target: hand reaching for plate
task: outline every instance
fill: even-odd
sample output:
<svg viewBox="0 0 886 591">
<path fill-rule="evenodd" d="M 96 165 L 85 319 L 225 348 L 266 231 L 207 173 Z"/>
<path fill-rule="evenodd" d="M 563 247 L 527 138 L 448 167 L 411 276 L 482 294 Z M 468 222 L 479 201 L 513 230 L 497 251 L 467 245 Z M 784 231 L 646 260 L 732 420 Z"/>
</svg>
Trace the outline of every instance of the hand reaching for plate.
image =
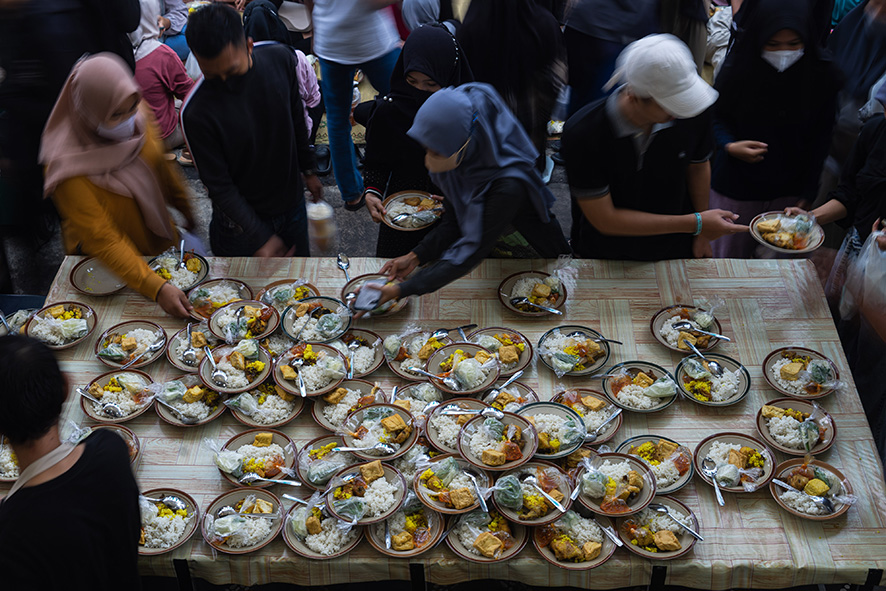
<svg viewBox="0 0 886 591">
<path fill-rule="evenodd" d="M 185 318 L 189 318 L 192 306 L 187 297 L 179 288 L 168 282 L 162 285 L 157 297 L 157 302 L 165 312 L 175 317 Z"/>
</svg>

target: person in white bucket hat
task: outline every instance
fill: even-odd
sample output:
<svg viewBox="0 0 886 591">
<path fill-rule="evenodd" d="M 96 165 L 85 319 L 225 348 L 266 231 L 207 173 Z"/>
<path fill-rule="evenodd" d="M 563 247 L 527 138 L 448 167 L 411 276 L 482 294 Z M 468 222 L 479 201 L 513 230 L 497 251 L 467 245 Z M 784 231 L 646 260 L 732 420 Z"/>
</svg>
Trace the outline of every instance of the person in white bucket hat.
<svg viewBox="0 0 886 591">
<path fill-rule="evenodd" d="M 672 35 L 650 35 L 629 45 L 617 59 L 616 69 L 606 88 L 616 88 L 609 96 L 578 111 L 566 124 L 560 149 L 565 161 L 572 200 L 573 219 L 571 241 L 577 255 L 584 258 L 655 260 L 712 256 L 710 242 L 723 235 L 747 231 L 749 227 L 733 223 L 736 215 L 725 210 L 709 210 L 710 165 L 713 143 L 709 110 L 719 95 L 696 73 L 696 66 L 686 45 Z"/>
</svg>

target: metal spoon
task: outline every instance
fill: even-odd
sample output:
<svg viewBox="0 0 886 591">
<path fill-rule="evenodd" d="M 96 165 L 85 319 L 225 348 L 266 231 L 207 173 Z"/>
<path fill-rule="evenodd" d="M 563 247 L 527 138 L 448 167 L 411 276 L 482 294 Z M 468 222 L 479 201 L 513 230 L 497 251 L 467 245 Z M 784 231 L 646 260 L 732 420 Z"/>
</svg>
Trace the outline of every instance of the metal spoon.
<svg viewBox="0 0 886 591">
<path fill-rule="evenodd" d="M 208 346 L 204 346 L 204 351 L 213 369 L 210 378 L 218 385 L 224 387 L 226 386 L 227 377 L 225 373 L 219 369 Z"/>
<path fill-rule="evenodd" d="M 590 340 L 594 342 L 608 342 L 621 345 L 622 342 L 614 339 L 610 339 L 601 337 L 595 337 L 591 336 L 579 331 L 576 331 L 566 336 L 573 338 L 583 338 L 586 340 Z"/>
<path fill-rule="evenodd" d="M 6 319 L 5 315 L 1 310 L 0 312 L 0 321 L 5 328 L 6 329 L 6 333 L 7 335 L 12 333 L 12 332 L 8 323 Z"/>
<path fill-rule="evenodd" d="M 359 476 L 359 472 L 355 472 L 346 475 L 341 478 L 338 483 L 332 486 L 327 487 L 327 489 L 323 491 L 322 496 L 326 496 L 327 495 L 336 488 L 340 487 L 350 481 L 355 479 Z"/>
<path fill-rule="evenodd" d="M 554 314 L 563 316 L 563 312 L 554 308 L 549 307 L 540 305 L 534 303 L 529 301 L 529 299 L 524 297 L 522 298 L 515 297 L 510 299 L 510 304 L 515 307 L 519 305 L 528 305 L 548 312 Z"/>
<path fill-rule="evenodd" d="M 161 503 L 165 505 L 173 511 L 186 510 L 188 505 L 178 497 L 172 495 L 168 495 L 158 499 L 156 499 L 145 497 L 148 501 L 156 503 Z"/>
<path fill-rule="evenodd" d="M 464 342 L 469 342 L 466 333 L 463 331 L 477 328 L 477 324 L 467 324 L 451 329 L 441 328 L 436 330 L 431 336 L 431 338 L 441 339 L 448 336 L 453 330 L 458 331 L 463 343 Z"/>
<path fill-rule="evenodd" d="M 395 385 L 391 393 L 389 403 L 393 404 L 396 399 L 397 394 L 399 389 L 399 385 Z"/>
<path fill-rule="evenodd" d="M 417 373 L 431 378 L 442 382 L 445 386 L 451 390 L 460 390 L 458 383 L 455 378 L 449 377 L 441 377 L 437 375 L 418 368 L 408 368 L 408 371 Z"/>
<path fill-rule="evenodd" d="M 821 505 L 829 513 L 835 512 L 835 508 L 831 500 L 825 497 L 808 494 L 804 491 L 799 490 L 783 481 L 773 478 L 772 483 L 787 490 L 798 492 L 809 498 L 815 503 Z"/>
<path fill-rule="evenodd" d="M 177 415 L 179 421 L 184 424 L 189 425 L 198 424 L 199 420 L 195 418 L 186 416 L 180 411 L 169 403 L 163 400 L 159 397 L 155 397 L 158 403 L 164 406 Z"/>
<path fill-rule="evenodd" d="M 126 415 L 119 406 L 113 403 L 107 402 L 104 403 L 90 395 L 82 388 L 76 388 L 76 391 L 83 397 L 100 406 L 100 411 L 112 418 L 120 418 Z"/>
<path fill-rule="evenodd" d="M 623 408 L 619 408 L 602 423 L 595 429 L 591 432 L 586 435 L 585 439 L 585 443 L 591 443 L 597 439 L 601 430 L 608 424 L 616 418 L 623 412 Z"/>
<path fill-rule="evenodd" d="M 612 528 L 608 526 L 604 526 L 598 522 L 592 517 L 593 520 L 597 525 L 610 540 L 619 547 L 623 547 L 623 543 L 616 533 Z"/>
<path fill-rule="evenodd" d="M 398 224 L 400 222 L 410 217 L 413 217 L 423 213 L 427 214 L 428 213 L 442 213 L 443 209 L 442 207 L 440 208 L 436 208 L 419 212 L 409 213 L 405 213 L 399 214 L 391 219 L 392 223 Z"/>
<path fill-rule="evenodd" d="M 350 283 L 350 279 L 348 270 L 350 266 L 349 259 L 347 255 L 343 253 L 339 253 L 337 259 L 337 265 L 344 273 L 346 277 L 346 281 Z"/>
<path fill-rule="evenodd" d="M 275 519 L 280 517 L 280 514 L 247 513 L 239 512 L 231 506 L 226 506 L 219 509 L 217 513 L 217 517 L 220 518 L 232 515 L 237 515 L 246 518 L 260 518 Z"/>
<path fill-rule="evenodd" d="M 718 503 L 721 507 L 725 506 L 725 502 L 723 499 L 716 477 L 716 464 L 713 459 L 708 456 L 703 459 L 702 464 L 702 472 L 710 478 L 714 486 Z"/>
<path fill-rule="evenodd" d="M 492 407 L 488 407 L 481 409 L 461 409 L 457 408 L 451 409 L 444 409 L 440 414 L 444 416 L 465 415 L 476 415 L 478 414 L 482 416 L 495 418 L 501 420 L 504 416 L 503 412 Z"/>
<path fill-rule="evenodd" d="M 180 257 L 178 265 L 178 267 L 182 269 L 186 269 L 187 268 L 185 263 L 184 262 L 183 258 L 185 253 L 184 247 L 185 243 L 185 240 L 181 240 L 180 245 Z"/>
<path fill-rule="evenodd" d="M 448 337 L 450 330 L 448 329 L 442 328 L 438 329 L 432 333 L 428 340 L 434 339 L 439 340 Z"/>
<path fill-rule="evenodd" d="M 457 516 L 453 516 L 455 517 L 451 518 L 449 526 L 445 529 L 439 540 L 435 543 L 432 549 L 435 548 L 444 542 L 448 536 L 453 530 L 456 526 L 458 522 Z"/>
<path fill-rule="evenodd" d="M 556 500 L 548 493 L 543 490 L 539 485 L 536 477 L 529 475 L 522 481 L 532 486 L 560 512 L 564 514 L 567 510 L 561 503 Z"/>
<path fill-rule="evenodd" d="M 182 354 L 181 359 L 184 364 L 192 367 L 197 364 L 197 353 L 192 344 L 192 330 L 193 324 L 188 322 L 187 329 L 187 339 L 188 347 Z"/>
<path fill-rule="evenodd" d="M 704 541 L 704 538 L 696 532 L 680 522 L 669 512 L 669 508 L 663 504 L 655 503 L 651 503 L 647 508 L 662 514 L 666 515 L 696 539 L 700 541 Z"/>
<path fill-rule="evenodd" d="M 305 505 L 309 505 L 308 501 L 298 498 L 288 494 L 285 493 L 281 495 L 284 499 L 291 500 L 291 501 Z"/>
<path fill-rule="evenodd" d="M 707 362 L 710 373 L 715 377 L 720 377 L 723 375 L 724 371 L 723 367 L 717 362 L 704 356 L 696 346 L 689 342 L 684 340 L 684 342 L 693 352 L 696 355 L 703 360 Z"/>
<path fill-rule="evenodd" d="M 306 387 L 302 374 L 301 370 L 304 364 L 304 360 L 305 359 L 301 358 L 290 360 L 290 364 L 298 368 L 297 373 L 297 381 L 299 389 L 300 396 L 303 398 L 307 398 Z"/>
<path fill-rule="evenodd" d="M 291 486 L 302 486 L 301 482 L 293 480 L 281 479 L 270 479 L 262 477 L 254 473 L 251 472 L 243 474 L 238 480 L 240 484 L 250 485 L 257 481 L 268 482 L 275 484 L 285 484 Z"/>
<path fill-rule="evenodd" d="M 730 338 L 720 334 L 706 331 L 693 327 L 689 321 L 685 320 L 673 323 L 673 328 L 679 331 L 691 331 L 711 336 L 728 342 L 732 342 Z"/>
<path fill-rule="evenodd" d="M 480 506 L 484 512 L 488 512 L 488 507 L 485 500 L 482 495 L 480 491 L 479 486 L 476 479 L 474 475 L 469 472 L 465 472 L 466 476 L 472 481 L 475 493 L 479 500 Z"/>
<path fill-rule="evenodd" d="M 524 370 L 520 370 L 515 373 L 503 384 L 490 390 L 487 396 L 487 400 L 491 401 L 495 399 L 501 391 L 509 386 L 523 375 Z"/>
<path fill-rule="evenodd" d="M 121 367 L 120 369 L 127 369 L 149 353 L 154 353 L 164 346 L 166 340 L 164 335 L 162 335 L 156 340 L 147 348 L 140 354 Z"/>
<path fill-rule="evenodd" d="M 392 541 L 391 540 L 391 536 L 389 524 L 389 520 L 387 518 L 384 522 L 384 529 L 385 543 L 386 549 L 390 550 Z"/>
<path fill-rule="evenodd" d="M 393 454 L 396 450 L 390 445 L 383 443 L 378 443 L 369 447 L 335 447 L 330 451 L 341 452 L 352 452 L 350 451 L 367 452 L 377 450 L 381 451 L 386 454 Z"/>
<path fill-rule="evenodd" d="M 360 343 L 356 339 L 348 343 L 347 347 L 349 352 L 348 357 L 348 368 L 347 379 L 353 379 L 354 372 L 353 361 L 353 355 L 356 350 L 360 347 Z"/>
</svg>

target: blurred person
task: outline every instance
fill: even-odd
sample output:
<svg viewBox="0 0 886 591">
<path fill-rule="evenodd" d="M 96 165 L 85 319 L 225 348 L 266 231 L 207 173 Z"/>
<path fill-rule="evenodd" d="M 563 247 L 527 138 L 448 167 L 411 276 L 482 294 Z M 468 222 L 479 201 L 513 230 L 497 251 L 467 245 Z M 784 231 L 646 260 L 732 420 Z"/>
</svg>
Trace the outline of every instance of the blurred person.
<svg viewBox="0 0 886 591">
<path fill-rule="evenodd" d="M 351 109 L 354 93 L 354 78 L 356 70 L 360 69 L 381 96 L 390 93 L 390 77 L 400 52 L 400 40 L 393 18 L 385 8 L 393 4 L 398 0 L 305 0 L 305 4 L 311 9 L 314 29 L 313 50 L 320 60 L 321 74 L 321 90 L 326 110 L 327 127 L 333 172 L 346 210 L 357 211 L 365 205 L 362 189 L 363 183 L 357 168 L 356 155 L 352 138 Z"/>
<path fill-rule="evenodd" d="M 715 81 L 721 68 L 727 52 L 732 36 L 733 12 L 731 6 L 724 6 L 718 8 L 708 21 L 706 26 L 707 30 L 707 34 L 705 60 L 713 66 L 713 76 Z"/>
<path fill-rule="evenodd" d="M 183 0 L 163 0 L 161 13 L 155 16 L 160 31 L 163 43 L 170 47 L 183 62 L 188 58 L 189 52 L 185 36 L 188 16 L 188 7 Z"/>
<path fill-rule="evenodd" d="M 82 60 L 75 65 L 52 112 L 43 135 L 40 160 L 45 167 L 45 196 L 51 197 L 61 217 L 64 245 L 69 254 L 95 256 L 136 291 L 155 301 L 170 315 L 186 318 L 192 308 L 184 293 L 150 269 L 143 257 L 158 254 L 179 242 L 179 234 L 166 207 L 171 204 L 183 215 L 188 227 L 193 227 L 193 214 L 181 177 L 165 157 L 165 151 L 149 108 L 142 101 L 138 87 L 121 58 L 109 53 L 102 53 Z"/>
<path fill-rule="evenodd" d="M 523 126 L 539 153 L 538 168 L 544 171 L 548 123 L 559 92 L 565 80 L 565 48 L 559 24 L 551 12 L 538 5 L 535 0 L 485 0 L 471 3 L 456 36 L 470 64 L 475 79 L 492 85 Z"/>
<path fill-rule="evenodd" d="M 136 60 L 135 80 L 141 89 L 144 101 L 151 107 L 160 130 L 160 134 L 168 152 L 183 145 L 184 141 L 175 104 L 176 99 L 183 100 L 193 87 L 195 83 L 188 75 L 182 62 L 173 50 L 160 42 L 160 26 L 153 15 L 160 10 L 161 0 L 140 0 L 142 15 L 139 27 L 129 34 Z"/>
<path fill-rule="evenodd" d="M 363 170 L 364 194 L 370 215 L 379 226 L 376 257 L 392 258 L 406 254 L 430 232 L 433 226 L 417 231 L 397 231 L 381 222 L 386 213 L 382 203 L 384 197 L 403 190 L 416 190 L 436 194 L 441 191 L 432 183 L 425 165 L 425 149 L 407 134 L 419 109 L 429 97 L 440 89 L 473 81 L 471 70 L 453 35 L 440 24 L 422 26 L 414 30 L 406 40 L 391 78 L 391 93 L 370 103 L 366 103 L 357 108 L 371 111 L 366 124 L 366 157 Z"/>
<path fill-rule="evenodd" d="M 78 445 L 60 441 L 59 423 L 63 405 L 68 396 L 69 386 L 51 350 L 37 340 L 17 335 L 0 337 L 0 379 L 4 385 L 0 395 L 0 434 L 6 438 L 18 460 L 21 473 L 8 494 L 0 502 L 0 561 L 5 589 L 37 588 L 50 591 L 81 589 L 100 591 L 141 588 L 138 567 L 138 543 L 141 526 L 138 486 L 131 470 L 129 448 L 122 438 L 108 430 L 95 430 Z M 58 531 L 68 532 L 64 535 L 46 535 Z"/>
<path fill-rule="evenodd" d="M 386 285 L 381 290 L 380 304 L 392 299 L 433 292 L 465 275 L 482 262 L 494 248 L 496 241 L 513 226 L 535 250 L 536 258 L 553 258 L 571 251 L 551 207 L 555 198 L 544 185 L 534 164 L 538 154 L 525 131 L 492 86 L 477 82 L 440 90 L 427 99 L 417 113 L 408 135 L 426 149 L 425 163 L 433 183 L 442 189 L 445 210 L 439 223 L 424 239 L 407 254 L 389 261 L 380 270 L 391 279 L 406 279 L 402 283 Z M 419 265 L 426 265 L 413 274 Z"/>
<path fill-rule="evenodd" d="M 577 256 L 585 258 L 642 260 L 711 257 L 710 242 L 724 235 L 748 231 L 748 226 L 734 224 L 735 213 L 709 208 L 711 139 L 709 107 L 717 100 L 717 92 L 699 77 L 687 45 L 671 35 L 650 35 L 629 45 L 620 56 L 610 85 L 619 85 L 608 97 L 583 108 L 566 122 L 561 143 L 571 196 L 573 223 L 570 243 Z"/>
<path fill-rule="evenodd" d="M 715 86 L 721 95 L 714 109 L 714 133 L 719 150 L 715 153 L 712 170 L 710 207 L 737 212 L 744 224 L 760 213 L 802 204 L 808 207 L 814 200 L 835 117 L 840 76 L 831 61 L 823 57 L 817 44 L 809 0 L 756 0 L 754 11 L 743 22 L 743 31 L 727 56 Z M 748 233 L 723 237 L 714 243 L 713 252 L 717 258 L 753 258 L 758 245 Z"/>
<path fill-rule="evenodd" d="M 707 26 L 711 4 L 711 0 L 661 0 L 661 32 L 673 34 L 687 45 L 694 60 L 700 76 L 704 67 L 707 33 Z"/>
<path fill-rule="evenodd" d="M 457 26 L 461 24 L 456 20 L 453 13 L 452 0 L 403 0 L 401 8 L 402 17 L 407 28 L 412 31 L 423 25 L 442 23 L 452 34 L 456 34 Z"/>
<path fill-rule="evenodd" d="M 239 13 L 230 6 L 216 3 L 200 8 L 191 14 L 187 34 L 188 44 L 204 75 L 186 100 L 181 110 L 182 127 L 197 170 L 212 202 L 212 217 L 209 230 L 212 252 L 218 256 L 256 256 L 261 257 L 310 256 L 304 190 L 309 190 L 314 201 L 322 200 L 322 186 L 315 173 L 316 162 L 309 145 L 297 69 L 291 48 L 275 43 L 254 44 L 244 33 Z"/>
</svg>

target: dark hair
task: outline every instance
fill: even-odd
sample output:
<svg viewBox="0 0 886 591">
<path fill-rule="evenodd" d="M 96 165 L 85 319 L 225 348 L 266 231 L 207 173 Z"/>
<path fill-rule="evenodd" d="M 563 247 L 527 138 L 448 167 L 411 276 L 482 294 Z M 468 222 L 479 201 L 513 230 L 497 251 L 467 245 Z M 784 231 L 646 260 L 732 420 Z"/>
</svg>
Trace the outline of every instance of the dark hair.
<svg viewBox="0 0 886 591">
<path fill-rule="evenodd" d="M 246 44 L 246 37 L 240 15 L 234 8 L 222 3 L 213 3 L 197 9 L 190 15 L 185 34 L 189 49 L 198 57 L 210 59 L 217 57 L 229 44 L 240 48 Z"/>
<path fill-rule="evenodd" d="M 52 351 L 38 340 L 18 335 L 10 335 L 0 338 L 0 432 L 14 444 L 21 444 L 35 440 L 46 434 L 53 425 L 57 424 L 66 394 L 66 382 Z"/>
</svg>

